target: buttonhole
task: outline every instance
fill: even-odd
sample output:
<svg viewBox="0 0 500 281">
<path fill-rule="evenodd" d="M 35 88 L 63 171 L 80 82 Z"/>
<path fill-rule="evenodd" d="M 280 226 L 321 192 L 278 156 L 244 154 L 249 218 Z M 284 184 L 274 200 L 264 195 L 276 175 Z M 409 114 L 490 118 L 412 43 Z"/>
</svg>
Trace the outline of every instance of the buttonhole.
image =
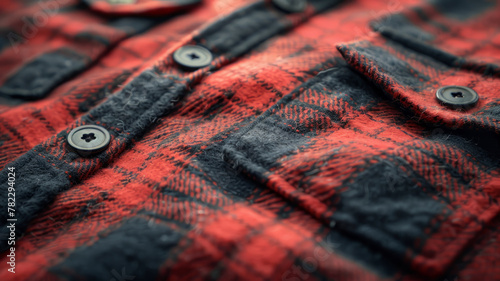
<svg viewBox="0 0 500 281">
<path fill-rule="evenodd" d="M 199 59 L 200 57 L 195 53 L 190 53 L 189 55 L 188 53 L 188 57 L 192 60 Z"/>
<path fill-rule="evenodd" d="M 457 98 L 463 98 L 463 94 L 460 90 L 459 92 L 452 92 L 451 95 L 452 97 Z"/>
<path fill-rule="evenodd" d="M 81 139 L 87 141 L 85 142 L 89 142 L 96 139 L 95 135 L 93 134 L 95 133 L 91 133 L 87 134 L 83 134 L 83 137 L 82 135 Z"/>
</svg>

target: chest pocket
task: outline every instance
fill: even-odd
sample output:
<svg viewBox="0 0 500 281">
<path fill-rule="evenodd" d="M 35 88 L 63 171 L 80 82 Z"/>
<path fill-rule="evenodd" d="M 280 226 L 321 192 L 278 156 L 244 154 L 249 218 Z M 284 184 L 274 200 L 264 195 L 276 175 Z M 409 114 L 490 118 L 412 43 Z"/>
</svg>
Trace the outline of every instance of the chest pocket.
<svg viewBox="0 0 500 281">
<path fill-rule="evenodd" d="M 321 73 L 286 96 L 255 121 L 230 138 L 224 148 L 225 157 L 229 163 L 303 209 L 325 224 L 380 250 L 386 257 L 426 276 L 435 278 L 442 275 L 482 228 L 499 213 L 500 207 L 497 202 L 500 189 L 498 151 L 491 143 L 477 143 L 479 133 L 492 134 L 488 139 L 497 143 L 494 122 L 484 125 L 480 123 L 484 114 L 494 113 L 478 107 L 468 112 L 451 111 L 436 100 L 435 91 L 442 81 L 463 81 L 467 75 L 475 77 L 474 70 L 458 72 L 452 67 L 389 41 L 379 38 L 338 47 L 346 62 Z M 427 107 L 438 116 L 415 114 L 415 110 Z M 468 118 L 469 114 L 478 119 L 454 123 L 454 118 Z M 472 123 L 478 132 L 471 134 L 467 130 Z M 486 83 L 492 83 L 488 78 L 478 78 Z"/>
</svg>

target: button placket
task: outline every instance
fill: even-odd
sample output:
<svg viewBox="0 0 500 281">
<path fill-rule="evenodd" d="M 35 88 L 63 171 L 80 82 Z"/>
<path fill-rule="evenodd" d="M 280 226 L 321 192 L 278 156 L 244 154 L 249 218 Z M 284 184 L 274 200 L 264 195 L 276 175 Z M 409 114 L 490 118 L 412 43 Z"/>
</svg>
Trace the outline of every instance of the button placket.
<svg viewBox="0 0 500 281">
<path fill-rule="evenodd" d="M 40 144 L 19 158 L 14 163 L 21 173 L 36 169 L 39 173 L 36 177 L 58 178 L 58 181 L 35 181 L 27 179 L 19 183 L 18 194 L 28 199 L 36 197 L 38 201 L 50 202 L 61 192 L 84 180 L 94 172 L 117 157 L 125 148 L 144 133 L 157 119 L 173 110 L 176 102 L 183 97 L 197 80 L 192 77 L 178 77 L 176 73 L 164 72 L 155 65 L 141 73 L 116 93 L 81 117 L 79 123 L 87 123 L 106 124 L 107 128 L 114 131 L 114 142 L 113 151 L 104 152 L 110 141 L 99 141 L 99 144 L 90 148 L 85 145 L 97 143 L 99 133 L 79 132 L 83 126 L 74 128 L 63 142 L 58 137 L 50 145 L 46 143 Z M 215 22 L 204 30 L 191 37 L 196 44 L 202 44 L 209 50 L 212 57 L 207 65 L 215 58 L 223 57 L 225 63 L 248 52 L 262 42 L 297 25 L 299 21 L 287 21 L 285 16 L 272 9 L 263 1 L 259 1 L 223 19 Z M 26 216 L 19 225 L 19 233 L 24 233 L 29 223 L 47 204 L 19 205 L 20 211 Z M 337 3 L 337 0 L 310 0 L 311 6 L 319 12 Z M 68 148 L 74 150 L 82 156 L 94 155 L 99 152 L 106 154 L 101 161 L 84 161 L 72 153 L 65 153 Z M 238 31 L 240 36 L 229 45 L 225 39 L 234 37 L 233 31 Z M 108 5 L 103 7 L 107 12 L 130 12 L 126 10 L 110 10 Z M 104 135 L 110 134 L 103 127 L 94 126 Z M 99 6 L 93 6 L 94 9 L 99 10 Z M 7 235 L 5 230 L 0 235 Z M 135 102 L 129 104 L 130 99 Z"/>
</svg>

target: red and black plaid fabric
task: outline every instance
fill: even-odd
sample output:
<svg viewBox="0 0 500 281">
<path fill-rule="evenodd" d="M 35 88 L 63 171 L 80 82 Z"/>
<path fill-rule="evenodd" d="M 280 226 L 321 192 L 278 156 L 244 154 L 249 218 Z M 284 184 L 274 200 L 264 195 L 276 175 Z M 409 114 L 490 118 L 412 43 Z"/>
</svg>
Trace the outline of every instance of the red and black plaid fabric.
<svg viewBox="0 0 500 281">
<path fill-rule="evenodd" d="M 0 280 L 458 280 L 500 280 L 500 1 L 480 0 L 308 0 L 304 12 L 287 13 L 269 1 L 241 0 L 3 0 L 0 5 L 0 222 Z M 71 130 L 82 125 L 100 125 L 108 130 L 112 139 L 107 149 L 86 158 L 71 150 L 66 138 Z M 479 94 L 478 104 L 466 110 L 447 107 L 436 99 L 436 90 L 449 85 L 468 86 Z M 214 56 L 210 65 L 193 71 L 181 68 L 171 56 L 184 45 L 203 45 Z M 15 233 L 8 212 L 9 205 L 15 209 Z"/>
</svg>

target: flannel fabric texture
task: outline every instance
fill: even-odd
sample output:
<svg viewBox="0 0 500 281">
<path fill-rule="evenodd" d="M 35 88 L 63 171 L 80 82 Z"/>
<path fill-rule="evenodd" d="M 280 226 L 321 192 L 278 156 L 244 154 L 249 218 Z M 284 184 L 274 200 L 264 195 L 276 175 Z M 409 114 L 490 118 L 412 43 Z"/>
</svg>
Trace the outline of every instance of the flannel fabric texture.
<svg viewBox="0 0 500 281">
<path fill-rule="evenodd" d="M 265 0 L 1 0 L 0 9 L 0 280 L 379 280 L 500 280 L 500 0 L 308 0 L 304 11 L 290 13 Z M 66 139 L 71 130 L 83 125 L 97 125 L 109 130 L 111 141 L 106 150 L 84 158 L 72 149 Z M 479 101 L 469 109 L 450 108 L 436 100 L 436 90 L 452 85 L 469 87 L 479 94 Z M 214 56 L 209 66 L 186 70 L 175 62 L 172 55 L 179 47 L 201 44 Z"/>
</svg>

